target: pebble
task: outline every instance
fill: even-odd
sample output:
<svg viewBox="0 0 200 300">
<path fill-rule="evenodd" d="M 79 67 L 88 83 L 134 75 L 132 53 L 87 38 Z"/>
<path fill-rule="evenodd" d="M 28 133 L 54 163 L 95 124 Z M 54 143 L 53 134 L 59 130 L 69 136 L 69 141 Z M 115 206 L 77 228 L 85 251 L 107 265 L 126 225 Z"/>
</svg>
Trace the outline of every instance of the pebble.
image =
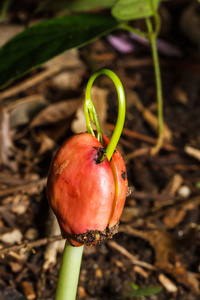
<svg viewBox="0 0 200 300">
<path fill-rule="evenodd" d="M 6 233 L 5 233 L 0 236 L 0 240 L 5 243 L 15 244 L 16 243 L 20 243 L 23 237 L 23 236 L 20 230 L 18 229 L 14 229 L 13 231 Z"/>
<path fill-rule="evenodd" d="M 25 236 L 25 238 L 31 241 L 35 240 L 36 238 L 37 240 L 38 235 L 39 235 L 37 230 L 34 228 L 30 228 L 26 231 Z"/>
<path fill-rule="evenodd" d="M 178 190 L 178 194 L 183 197 L 186 198 L 187 198 L 191 195 L 191 191 L 189 187 L 185 185 L 181 186 Z"/>
</svg>

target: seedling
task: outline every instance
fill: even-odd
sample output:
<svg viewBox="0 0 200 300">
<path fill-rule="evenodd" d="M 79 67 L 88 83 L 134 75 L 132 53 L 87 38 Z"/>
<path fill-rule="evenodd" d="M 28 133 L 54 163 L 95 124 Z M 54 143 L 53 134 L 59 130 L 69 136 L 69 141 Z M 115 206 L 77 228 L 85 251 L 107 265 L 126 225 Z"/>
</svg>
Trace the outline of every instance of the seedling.
<svg viewBox="0 0 200 300">
<path fill-rule="evenodd" d="M 55 156 L 51 164 L 48 177 L 47 188 L 47 196 L 49 203 L 57 218 L 63 238 L 66 238 L 66 242 L 59 277 L 56 295 L 56 300 L 75 299 L 83 249 L 84 245 L 94 245 L 99 243 L 102 239 L 111 238 L 118 231 L 119 221 L 124 205 L 127 193 L 127 189 L 128 185 L 125 165 L 121 155 L 116 148 L 118 142 L 123 128 L 125 117 L 125 97 L 123 87 L 118 77 L 110 70 L 104 69 L 93 74 L 89 80 L 86 90 L 86 94 L 84 110 L 85 114 L 87 128 L 87 132 L 78 134 L 66 140 Z M 91 98 L 91 88 L 96 77 L 104 74 L 108 76 L 113 80 L 117 90 L 119 103 L 119 112 L 115 130 L 110 140 L 102 133 L 95 108 Z M 90 120 L 96 125 L 96 131 L 93 131 Z"/>
</svg>

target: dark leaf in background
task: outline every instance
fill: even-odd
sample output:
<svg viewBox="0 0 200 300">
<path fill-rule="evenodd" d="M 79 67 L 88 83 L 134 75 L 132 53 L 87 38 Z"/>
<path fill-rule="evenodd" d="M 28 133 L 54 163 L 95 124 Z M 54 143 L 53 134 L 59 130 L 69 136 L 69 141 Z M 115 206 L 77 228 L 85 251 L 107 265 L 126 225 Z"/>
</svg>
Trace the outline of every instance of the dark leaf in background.
<svg viewBox="0 0 200 300">
<path fill-rule="evenodd" d="M 85 15 L 70 16 L 49 20 L 41 23 L 29 28 L 12 39 L 0 49 L 0 86 L 3 87 L 8 83 L 40 65 L 45 62 L 69 49 L 80 47 L 92 41 L 96 38 L 105 34 L 113 30 L 117 27 L 118 23 L 113 17 L 93 14 L 83 14 Z"/>
<path fill-rule="evenodd" d="M 42 3 L 40 3 L 36 11 L 36 13 L 42 11 L 52 9 L 67 9 L 78 12 L 89 10 L 97 8 L 107 8 L 111 7 L 115 4 L 116 0 L 70 0 L 67 1 L 65 0 L 56 1 L 52 0 L 45 0 L 47 1 L 42 1 Z"/>
</svg>

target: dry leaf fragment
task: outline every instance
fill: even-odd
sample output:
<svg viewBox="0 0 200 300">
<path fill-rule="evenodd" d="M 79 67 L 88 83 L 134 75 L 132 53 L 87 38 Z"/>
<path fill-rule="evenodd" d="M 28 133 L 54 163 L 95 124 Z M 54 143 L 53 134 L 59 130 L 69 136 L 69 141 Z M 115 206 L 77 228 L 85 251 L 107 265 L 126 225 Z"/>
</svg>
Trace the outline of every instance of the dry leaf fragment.
<svg viewBox="0 0 200 300">
<path fill-rule="evenodd" d="M 52 78 L 52 82 L 56 88 L 63 90 L 66 89 L 64 90 L 68 89 L 73 90 L 77 89 L 81 82 L 82 78 L 80 71 L 78 73 L 77 70 L 72 70 L 74 71 L 64 72 L 63 72 L 57 75 Z M 82 72 L 83 74 L 83 71 Z"/>
<path fill-rule="evenodd" d="M 70 71 L 76 68 L 80 68 L 80 67 L 84 68 L 84 65 L 82 60 L 80 60 L 79 53 L 78 49 L 73 49 L 71 50 L 66 52 L 50 60 L 46 63 L 45 62 L 44 66 L 51 69 L 53 66 L 57 65 L 61 67 L 69 68 Z"/>
<path fill-rule="evenodd" d="M 62 101 L 52 104 L 51 104 L 42 110 L 33 120 L 30 124 L 30 128 L 52 124 L 54 124 L 62 120 L 64 120 L 72 116 L 76 111 L 81 104 L 83 102 L 79 99 L 72 99 L 70 100 Z"/>
<path fill-rule="evenodd" d="M 28 124 L 40 111 L 46 107 L 49 103 L 44 97 L 44 96 L 40 94 L 35 94 L 37 95 L 33 95 L 26 97 L 22 98 L 12 103 L 8 106 L 7 105 L 6 109 L 9 113 L 10 117 L 10 128 L 14 128 L 21 125 Z"/>
<path fill-rule="evenodd" d="M 137 94 L 129 89 L 125 91 L 128 99 L 129 97 L 129 102 L 131 102 L 137 109 L 139 111 L 142 113 L 144 119 L 151 127 L 157 134 L 158 130 L 158 118 L 153 114 L 146 108 L 144 107 L 139 98 Z M 163 136 L 164 140 L 168 141 L 168 142 L 172 141 L 172 133 L 169 127 L 164 123 L 163 126 Z"/>
<path fill-rule="evenodd" d="M 55 145 L 55 141 L 44 133 L 42 131 L 38 136 L 38 133 L 35 137 L 37 142 L 40 144 L 38 152 L 37 151 L 38 156 L 39 156 L 43 154 L 48 151 L 53 149 Z"/>
</svg>

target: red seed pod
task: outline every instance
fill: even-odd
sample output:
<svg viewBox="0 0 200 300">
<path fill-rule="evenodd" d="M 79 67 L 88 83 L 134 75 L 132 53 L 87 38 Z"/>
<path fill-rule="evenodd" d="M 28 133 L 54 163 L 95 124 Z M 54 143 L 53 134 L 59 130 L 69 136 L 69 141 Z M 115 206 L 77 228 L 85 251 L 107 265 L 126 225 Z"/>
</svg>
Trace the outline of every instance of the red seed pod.
<svg viewBox="0 0 200 300">
<path fill-rule="evenodd" d="M 47 196 L 49 203 L 57 218 L 61 229 L 62 236 L 67 239 L 73 246 L 80 246 L 84 244 L 90 245 L 97 244 L 101 239 L 110 238 L 117 232 L 119 219 L 121 215 L 126 197 L 128 185 L 125 164 L 118 150 L 114 151 L 111 161 L 109 162 L 106 156 L 104 160 L 100 163 L 100 157 L 104 154 L 105 150 L 99 141 L 95 137 L 88 133 L 81 133 L 66 140 L 55 156 L 51 164 L 48 176 L 47 187 Z M 110 141 L 103 135 L 104 143 L 106 147 Z"/>
</svg>

